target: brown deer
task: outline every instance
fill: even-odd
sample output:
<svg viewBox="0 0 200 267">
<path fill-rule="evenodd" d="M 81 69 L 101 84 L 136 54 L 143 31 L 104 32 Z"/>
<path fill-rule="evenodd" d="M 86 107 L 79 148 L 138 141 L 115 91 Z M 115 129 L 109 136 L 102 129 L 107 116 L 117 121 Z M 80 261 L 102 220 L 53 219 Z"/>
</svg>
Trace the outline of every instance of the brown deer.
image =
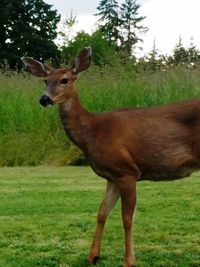
<svg viewBox="0 0 200 267">
<path fill-rule="evenodd" d="M 121 109 L 104 113 L 90 113 L 83 108 L 80 102 L 79 97 L 75 88 L 75 82 L 79 73 L 85 70 L 90 66 L 91 60 L 91 47 L 82 50 L 76 58 L 72 68 L 55 69 L 51 69 L 36 60 L 29 58 L 22 58 L 24 63 L 33 75 L 45 79 L 46 85 L 46 89 L 44 94 L 40 100 L 40 104 L 45 107 L 54 104 L 58 104 L 61 118 L 66 134 L 84 153 L 92 169 L 100 176 L 107 180 L 107 186 L 104 198 L 100 206 L 97 218 L 97 225 L 94 240 L 89 255 L 88 260 L 90 264 L 96 264 L 100 256 L 100 246 L 106 218 L 120 196 L 122 205 L 122 217 L 125 234 L 125 252 L 124 267 L 131 267 L 136 266 L 132 240 L 132 220 L 136 202 L 136 182 L 142 180 L 152 180 L 157 181 L 179 179 L 188 176 L 196 169 L 200 168 L 200 100 L 192 100 L 179 103 L 150 108 L 141 108 Z"/>
</svg>

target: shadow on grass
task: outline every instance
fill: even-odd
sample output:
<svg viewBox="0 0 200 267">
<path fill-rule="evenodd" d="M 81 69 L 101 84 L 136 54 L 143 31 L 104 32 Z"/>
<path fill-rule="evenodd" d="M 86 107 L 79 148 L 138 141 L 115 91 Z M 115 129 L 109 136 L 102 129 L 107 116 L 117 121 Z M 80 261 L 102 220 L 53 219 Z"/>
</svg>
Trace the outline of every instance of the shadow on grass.
<svg viewBox="0 0 200 267">
<path fill-rule="evenodd" d="M 104 257 L 104 256 L 100 258 L 100 259 L 97 263 L 96 265 L 90 265 L 88 264 L 86 255 L 79 255 L 81 256 L 77 257 L 76 262 L 74 262 L 73 267 L 86 267 L 90 266 L 105 267 L 122 267 L 123 263 L 119 261 L 118 262 L 112 259 L 113 260 L 109 260 L 109 258 L 108 257 Z"/>
</svg>

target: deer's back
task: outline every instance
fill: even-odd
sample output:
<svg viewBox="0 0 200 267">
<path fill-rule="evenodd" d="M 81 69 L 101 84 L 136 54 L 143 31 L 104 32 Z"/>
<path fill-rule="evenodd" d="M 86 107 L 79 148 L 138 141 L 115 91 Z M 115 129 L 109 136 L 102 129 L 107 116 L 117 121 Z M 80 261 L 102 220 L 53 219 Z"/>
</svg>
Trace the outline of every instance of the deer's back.
<svg viewBox="0 0 200 267">
<path fill-rule="evenodd" d="M 116 110 L 112 112 L 96 115 L 92 118 L 92 132 L 88 146 L 88 157 L 94 170 L 102 176 L 116 176 L 123 175 L 124 172 L 137 172 L 141 179 L 150 179 L 154 180 L 173 179 L 180 178 L 189 175 L 195 169 L 200 168 L 200 100 L 192 100 L 192 101 L 152 108 L 143 108 Z M 108 174 L 102 175 L 101 170 Z"/>
</svg>

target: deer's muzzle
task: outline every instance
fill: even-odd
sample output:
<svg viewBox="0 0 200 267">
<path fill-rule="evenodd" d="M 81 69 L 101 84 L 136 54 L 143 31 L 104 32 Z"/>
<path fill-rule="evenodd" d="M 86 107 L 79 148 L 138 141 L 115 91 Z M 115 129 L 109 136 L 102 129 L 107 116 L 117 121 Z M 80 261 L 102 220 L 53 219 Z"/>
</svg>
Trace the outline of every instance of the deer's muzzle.
<svg viewBox="0 0 200 267">
<path fill-rule="evenodd" d="M 53 105 L 53 101 L 48 97 L 50 96 L 44 95 L 40 98 L 39 102 L 43 107 L 47 107 L 49 105 Z"/>
</svg>

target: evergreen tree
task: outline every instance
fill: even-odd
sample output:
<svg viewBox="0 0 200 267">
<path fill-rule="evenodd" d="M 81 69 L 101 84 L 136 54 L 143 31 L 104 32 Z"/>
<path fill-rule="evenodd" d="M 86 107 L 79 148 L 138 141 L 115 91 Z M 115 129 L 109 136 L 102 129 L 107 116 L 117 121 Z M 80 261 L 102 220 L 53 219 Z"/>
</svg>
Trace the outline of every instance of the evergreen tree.
<svg viewBox="0 0 200 267">
<path fill-rule="evenodd" d="M 94 15 L 99 16 L 100 16 L 99 23 L 100 24 L 99 29 L 103 32 L 109 43 L 109 47 L 110 46 L 113 44 L 115 44 L 117 46 L 119 35 L 119 29 L 120 21 L 119 17 L 118 10 L 119 9 L 118 4 L 116 0 L 101 0 L 99 5 L 96 9 L 100 12 Z"/>
<path fill-rule="evenodd" d="M 153 72 L 157 71 L 158 70 L 164 70 L 164 72 L 167 68 L 166 63 L 167 65 L 167 59 L 165 55 L 160 54 L 158 49 L 156 48 L 156 44 L 155 37 L 153 43 L 153 47 L 152 49 L 147 57 L 146 67 L 146 71 L 148 68 L 148 71 Z"/>
<path fill-rule="evenodd" d="M 183 46 L 181 37 L 179 37 L 179 41 L 175 48 L 173 52 L 173 57 L 172 57 L 174 65 L 181 65 L 179 64 L 185 65 L 190 68 L 195 66 L 200 63 L 200 53 L 193 43 L 191 39 L 191 42 L 189 48 L 186 48 Z"/>
<path fill-rule="evenodd" d="M 153 46 L 153 47 L 149 54 L 148 59 L 148 66 L 151 71 L 156 71 L 158 68 L 158 51 L 156 47 L 156 44 L 155 39 L 154 37 Z"/>
<path fill-rule="evenodd" d="M 193 43 L 193 38 L 191 38 L 190 48 L 189 46 L 188 51 L 188 63 L 194 65 L 198 63 L 199 65 L 200 61 L 200 51 L 198 51 L 198 50 Z"/>
<path fill-rule="evenodd" d="M 125 1 L 121 6 L 121 30 L 122 28 L 121 35 L 121 46 L 130 56 L 132 53 L 132 49 L 135 44 L 139 41 L 143 41 L 137 36 L 142 32 L 146 32 L 148 29 L 140 24 L 146 18 L 143 16 L 139 16 L 138 11 L 141 6 L 142 5 L 138 4 L 136 0 L 125 0 Z"/>
<path fill-rule="evenodd" d="M 74 13 L 73 10 L 71 10 L 70 15 L 65 17 L 64 20 L 63 18 L 59 24 L 58 30 L 59 28 L 58 37 L 59 37 L 58 39 L 64 48 L 69 43 L 72 38 L 74 31 L 73 33 L 73 28 L 77 23 L 77 17 Z"/>
<path fill-rule="evenodd" d="M 7 62 L 11 68 L 21 67 L 21 56 L 27 55 L 43 61 L 50 58 L 55 59 L 59 57 L 59 53 L 57 48 L 53 41 L 57 36 L 56 28 L 60 18 L 56 10 L 52 10 L 52 6 L 47 4 L 42 0 L 1 0 L 0 7 L 0 29 L 1 33 L 0 42 L 0 63 L 3 64 Z"/>
<path fill-rule="evenodd" d="M 188 62 L 188 53 L 187 49 L 185 49 L 182 43 L 182 39 L 180 36 L 179 39 L 178 43 L 175 48 L 173 52 L 173 58 L 174 62 L 177 66 L 179 64 L 184 64 Z"/>
</svg>

